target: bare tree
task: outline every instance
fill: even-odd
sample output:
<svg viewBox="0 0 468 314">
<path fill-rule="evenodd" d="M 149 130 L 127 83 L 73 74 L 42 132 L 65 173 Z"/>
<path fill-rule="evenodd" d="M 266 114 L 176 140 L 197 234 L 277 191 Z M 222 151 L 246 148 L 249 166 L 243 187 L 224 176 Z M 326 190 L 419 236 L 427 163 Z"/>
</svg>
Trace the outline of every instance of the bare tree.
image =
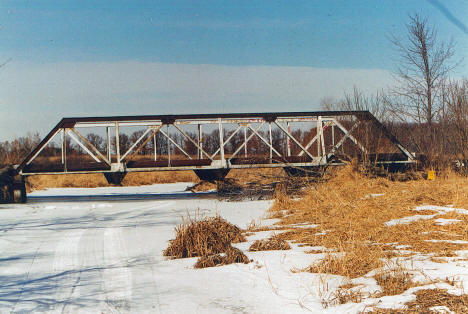
<svg viewBox="0 0 468 314">
<path fill-rule="evenodd" d="M 430 126 L 432 125 L 443 104 L 441 100 L 441 93 L 444 81 L 457 64 L 452 62 L 452 58 L 454 54 L 455 43 L 452 41 L 445 43 L 438 40 L 436 28 L 428 25 L 427 19 L 416 14 L 409 17 L 410 21 L 406 26 L 408 32 L 406 40 L 401 40 L 394 36 L 391 40 L 400 54 L 400 65 L 397 69 L 396 75 L 399 80 L 399 86 L 393 91 L 398 95 L 403 97 L 405 101 L 403 105 L 402 112 L 420 123 L 426 123 Z"/>
<path fill-rule="evenodd" d="M 86 137 L 89 142 L 93 145 L 99 150 L 100 150 L 104 149 L 104 145 L 103 147 L 104 142 L 103 138 L 99 135 L 94 133 L 88 133 Z"/>
<path fill-rule="evenodd" d="M 407 37 L 403 39 L 392 36 L 391 41 L 397 49 L 400 55 L 400 64 L 395 72 L 399 84 L 393 90 L 393 98 L 390 103 L 395 114 L 404 122 L 414 122 L 418 124 L 419 135 L 416 140 L 420 148 L 431 160 L 433 156 L 440 154 L 440 149 L 436 145 L 438 136 L 435 129 L 444 105 L 443 96 L 444 86 L 449 74 L 458 64 L 453 60 L 455 45 L 454 41 L 445 42 L 438 40 L 436 27 L 428 25 L 428 20 L 417 14 L 409 15 L 409 21 L 406 25 Z"/>
<path fill-rule="evenodd" d="M 447 118 L 449 127 L 451 132 L 448 138 L 452 148 L 450 152 L 458 158 L 462 158 L 466 163 L 468 160 L 468 79 L 464 79 L 459 82 L 450 82 L 446 87 L 444 95 L 444 101 L 446 105 Z"/>
</svg>

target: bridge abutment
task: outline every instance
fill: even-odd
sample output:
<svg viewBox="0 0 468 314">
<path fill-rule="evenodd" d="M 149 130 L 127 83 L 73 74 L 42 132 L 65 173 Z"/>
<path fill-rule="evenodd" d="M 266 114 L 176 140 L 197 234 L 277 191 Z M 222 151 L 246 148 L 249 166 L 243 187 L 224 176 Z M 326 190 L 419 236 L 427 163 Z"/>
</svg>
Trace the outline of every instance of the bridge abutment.
<svg viewBox="0 0 468 314">
<path fill-rule="evenodd" d="M 24 178 L 22 175 L 17 174 L 13 167 L 9 166 L 0 170 L 0 203 L 25 203 L 27 199 L 26 188 Z"/>
<path fill-rule="evenodd" d="M 121 185 L 121 183 L 125 177 L 127 173 L 128 172 L 122 172 L 118 171 L 120 172 L 108 172 L 104 173 L 104 175 L 106 179 L 109 184 L 120 185 Z"/>
<path fill-rule="evenodd" d="M 226 168 L 223 168 L 219 169 L 200 169 L 194 170 L 195 173 L 198 177 L 201 180 L 213 182 L 214 181 L 220 181 L 224 180 L 224 179 L 229 172 L 230 169 Z"/>
</svg>

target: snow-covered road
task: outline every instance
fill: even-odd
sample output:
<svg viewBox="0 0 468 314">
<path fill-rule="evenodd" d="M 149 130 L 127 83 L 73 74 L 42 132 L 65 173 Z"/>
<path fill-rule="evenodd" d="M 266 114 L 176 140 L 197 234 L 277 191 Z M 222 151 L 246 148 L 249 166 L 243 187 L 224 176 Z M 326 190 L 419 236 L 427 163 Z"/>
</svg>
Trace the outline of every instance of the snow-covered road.
<svg viewBox="0 0 468 314">
<path fill-rule="evenodd" d="M 188 212 L 192 217 L 218 214 L 243 228 L 254 219 L 264 216 L 265 212 L 271 205 L 271 201 L 237 202 L 224 202 L 208 197 L 195 197 L 185 190 L 189 183 L 146 186 L 85 189 L 53 189 L 31 193 L 27 204 L 0 205 L 0 312 L 105 313 L 209 313 L 249 313 L 284 312 L 285 306 L 298 311 L 302 311 L 297 299 L 297 288 L 287 293 L 288 286 L 284 287 L 286 293 L 291 295 L 292 299 L 278 297 L 278 292 L 274 282 L 275 271 L 278 267 L 288 274 L 292 266 L 281 252 L 255 252 L 258 261 L 263 256 L 272 261 L 271 275 L 268 271 L 268 265 L 250 264 L 237 264 L 201 270 L 192 269 L 196 259 L 168 260 L 161 255 L 169 239 L 174 238 L 174 228 Z"/>
</svg>

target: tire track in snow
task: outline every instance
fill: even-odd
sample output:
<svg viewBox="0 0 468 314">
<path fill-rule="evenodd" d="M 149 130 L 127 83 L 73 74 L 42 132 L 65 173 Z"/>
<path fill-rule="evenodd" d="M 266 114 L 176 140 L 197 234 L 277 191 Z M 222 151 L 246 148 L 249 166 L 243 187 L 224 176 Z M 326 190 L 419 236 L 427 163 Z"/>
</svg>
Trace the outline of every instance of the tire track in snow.
<svg viewBox="0 0 468 314">
<path fill-rule="evenodd" d="M 55 250 L 53 266 L 53 270 L 55 274 L 59 275 L 56 280 L 56 303 L 52 311 L 55 313 L 64 313 L 67 306 L 71 301 L 72 294 L 79 294 L 79 289 L 80 275 L 82 263 L 80 261 L 79 248 L 79 244 L 84 233 L 84 230 L 81 229 L 77 230 L 73 230 L 66 233 L 58 244 Z"/>
<path fill-rule="evenodd" d="M 122 234 L 122 228 L 106 228 L 104 232 L 104 263 L 103 278 L 102 278 L 106 296 L 106 302 L 109 307 L 118 311 L 130 312 L 131 307 L 130 305 L 132 297 L 132 276 L 131 271 L 128 267 L 128 253 Z"/>
</svg>

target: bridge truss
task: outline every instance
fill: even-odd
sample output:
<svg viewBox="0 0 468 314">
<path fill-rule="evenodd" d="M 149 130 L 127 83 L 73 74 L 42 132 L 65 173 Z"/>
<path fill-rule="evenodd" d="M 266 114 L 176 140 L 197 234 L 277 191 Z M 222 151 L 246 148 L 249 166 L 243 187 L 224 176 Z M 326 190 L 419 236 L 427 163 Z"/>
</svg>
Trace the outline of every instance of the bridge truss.
<svg viewBox="0 0 468 314">
<path fill-rule="evenodd" d="M 401 167 L 415 162 L 414 158 L 386 128 L 369 111 L 327 111 L 323 112 L 306 112 L 223 114 L 165 115 L 96 117 L 63 118 L 17 168 L 17 172 L 22 175 L 73 173 L 104 173 L 109 182 L 117 181 L 127 172 L 186 170 L 194 170 L 201 179 L 222 179 L 230 169 L 243 168 L 279 167 L 287 169 L 307 168 L 342 164 L 343 159 L 355 158 L 378 165 Z M 102 135 L 105 143 L 94 143 L 88 130 Z M 132 129 L 137 130 L 129 142 L 127 133 Z"/>
</svg>

